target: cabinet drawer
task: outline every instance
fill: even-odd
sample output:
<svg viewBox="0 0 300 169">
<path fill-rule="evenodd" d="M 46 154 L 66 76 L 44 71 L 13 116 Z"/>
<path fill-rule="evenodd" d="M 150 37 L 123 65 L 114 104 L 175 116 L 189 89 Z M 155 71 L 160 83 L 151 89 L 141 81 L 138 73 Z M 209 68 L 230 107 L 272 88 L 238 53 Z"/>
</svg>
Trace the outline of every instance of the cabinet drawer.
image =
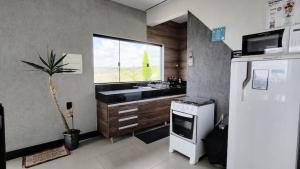
<svg viewBox="0 0 300 169">
<path fill-rule="evenodd" d="M 118 126 L 121 127 L 127 126 L 130 125 L 137 123 L 138 123 L 138 116 L 128 116 L 130 117 L 119 118 L 118 121 Z"/>
<path fill-rule="evenodd" d="M 112 137 L 119 136 L 123 134 L 127 134 L 132 132 L 137 129 L 139 123 L 138 122 L 138 118 L 140 118 L 136 115 L 132 116 L 122 117 L 111 119 L 109 122 L 109 129 L 108 129 L 110 133 L 110 137 Z"/>
<path fill-rule="evenodd" d="M 134 129 L 137 127 L 138 127 L 139 123 L 136 122 L 136 123 L 126 125 L 122 126 L 119 126 L 118 130 L 121 131 L 129 130 Z"/>
<path fill-rule="evenodd" d="M 130 116 L 137 115 L 137 114 L 139 110 L 139 108 L 137 104 L 134 104 L 130 105 L 120 106 L 114 107 L 110 107 L 108 108 L 110 119 L 113 118 L 125 117 Z"/>
<path fill-rule="evenodd" d="M 164 123 L 164 122 L 169 121 L 170 116 L 170 112 L 171 102 L 174 98 L 165 98 L 159 99 L 155 100 L 146 100 L 139 102 L 135 102 L 112 105 L 108 105 L 102 102 L 98 102 L 98 130 L 106 137 L 117 137 L 122 135 L 129 134 L 137 130 L 140 130 Z"/>
<path fill-rule="evenodd" d="M 118 133 L 119 137 L 121 135 L 128 134 L 133 132 L 139 128 L 139 123 L 137 122 L 135 123 L 123 126 L 118 128 Z"/>
</svg>

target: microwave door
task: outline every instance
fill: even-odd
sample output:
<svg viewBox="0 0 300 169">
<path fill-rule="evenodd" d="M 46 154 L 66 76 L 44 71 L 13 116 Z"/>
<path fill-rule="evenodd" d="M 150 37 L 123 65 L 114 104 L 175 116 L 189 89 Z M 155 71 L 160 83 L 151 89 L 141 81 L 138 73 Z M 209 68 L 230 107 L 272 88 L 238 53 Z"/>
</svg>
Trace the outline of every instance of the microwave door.
<svg viewBox="0 0 300 169">
<path fill-rule="evenodd" d="M 265 51 L 268 49 L 281 49 L 283 45 L 282 41 L 283 39 L 283 34 L 284 30 L 278 30 L 274 31 L 257 34 L 243 36 L 243 49 L 242 51 L 243 55 L 254 55 L 265 54 Z"/>
</svg>

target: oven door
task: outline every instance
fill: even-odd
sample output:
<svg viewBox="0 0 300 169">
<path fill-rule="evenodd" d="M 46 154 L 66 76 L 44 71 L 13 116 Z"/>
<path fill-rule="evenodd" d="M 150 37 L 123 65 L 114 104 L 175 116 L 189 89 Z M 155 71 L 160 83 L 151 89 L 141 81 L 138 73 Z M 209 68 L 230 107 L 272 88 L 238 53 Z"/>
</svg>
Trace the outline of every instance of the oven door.
<svg viewBox="0 0 300 169">
<path fill-rule="evenodd" d="M 184 113 L 176 111 L 173 110 L 171 116 L 171 134 L 178 136 L 182 138 L 191 142 L 196 143 L 196 120 L 197 120 L 196 116 L 189 114 Z"/>
</svg>

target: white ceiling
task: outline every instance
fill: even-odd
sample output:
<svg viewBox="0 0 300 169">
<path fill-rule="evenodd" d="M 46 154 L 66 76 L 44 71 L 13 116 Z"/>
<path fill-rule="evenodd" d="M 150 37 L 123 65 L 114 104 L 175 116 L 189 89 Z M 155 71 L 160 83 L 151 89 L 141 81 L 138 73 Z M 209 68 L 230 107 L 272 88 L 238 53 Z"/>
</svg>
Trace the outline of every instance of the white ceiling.
<svg viewBox="0 0 300 169">
<path fill-rule="evenodd" d="M 161 3 L 165 1 L 166 0 L 111 0 L 113 1 L 127 6 L 135 8 L 140 10 L 145 11 L 150 8 Z"/>
</svg>

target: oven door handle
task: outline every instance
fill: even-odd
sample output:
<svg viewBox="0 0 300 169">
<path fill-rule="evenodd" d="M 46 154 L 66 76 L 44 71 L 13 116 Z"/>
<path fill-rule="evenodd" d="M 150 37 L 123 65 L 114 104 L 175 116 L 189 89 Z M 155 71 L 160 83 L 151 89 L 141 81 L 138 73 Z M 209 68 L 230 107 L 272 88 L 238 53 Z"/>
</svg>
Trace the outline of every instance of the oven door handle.
<svg viewBox="0 0 300 169">
<path fill-rule="evenodd" d="M 192 119 L 194 116 L 189 114 L 183 113 L 176 111 L 172 111 L 173 114 L 184 117 Z"/>
</svg>

